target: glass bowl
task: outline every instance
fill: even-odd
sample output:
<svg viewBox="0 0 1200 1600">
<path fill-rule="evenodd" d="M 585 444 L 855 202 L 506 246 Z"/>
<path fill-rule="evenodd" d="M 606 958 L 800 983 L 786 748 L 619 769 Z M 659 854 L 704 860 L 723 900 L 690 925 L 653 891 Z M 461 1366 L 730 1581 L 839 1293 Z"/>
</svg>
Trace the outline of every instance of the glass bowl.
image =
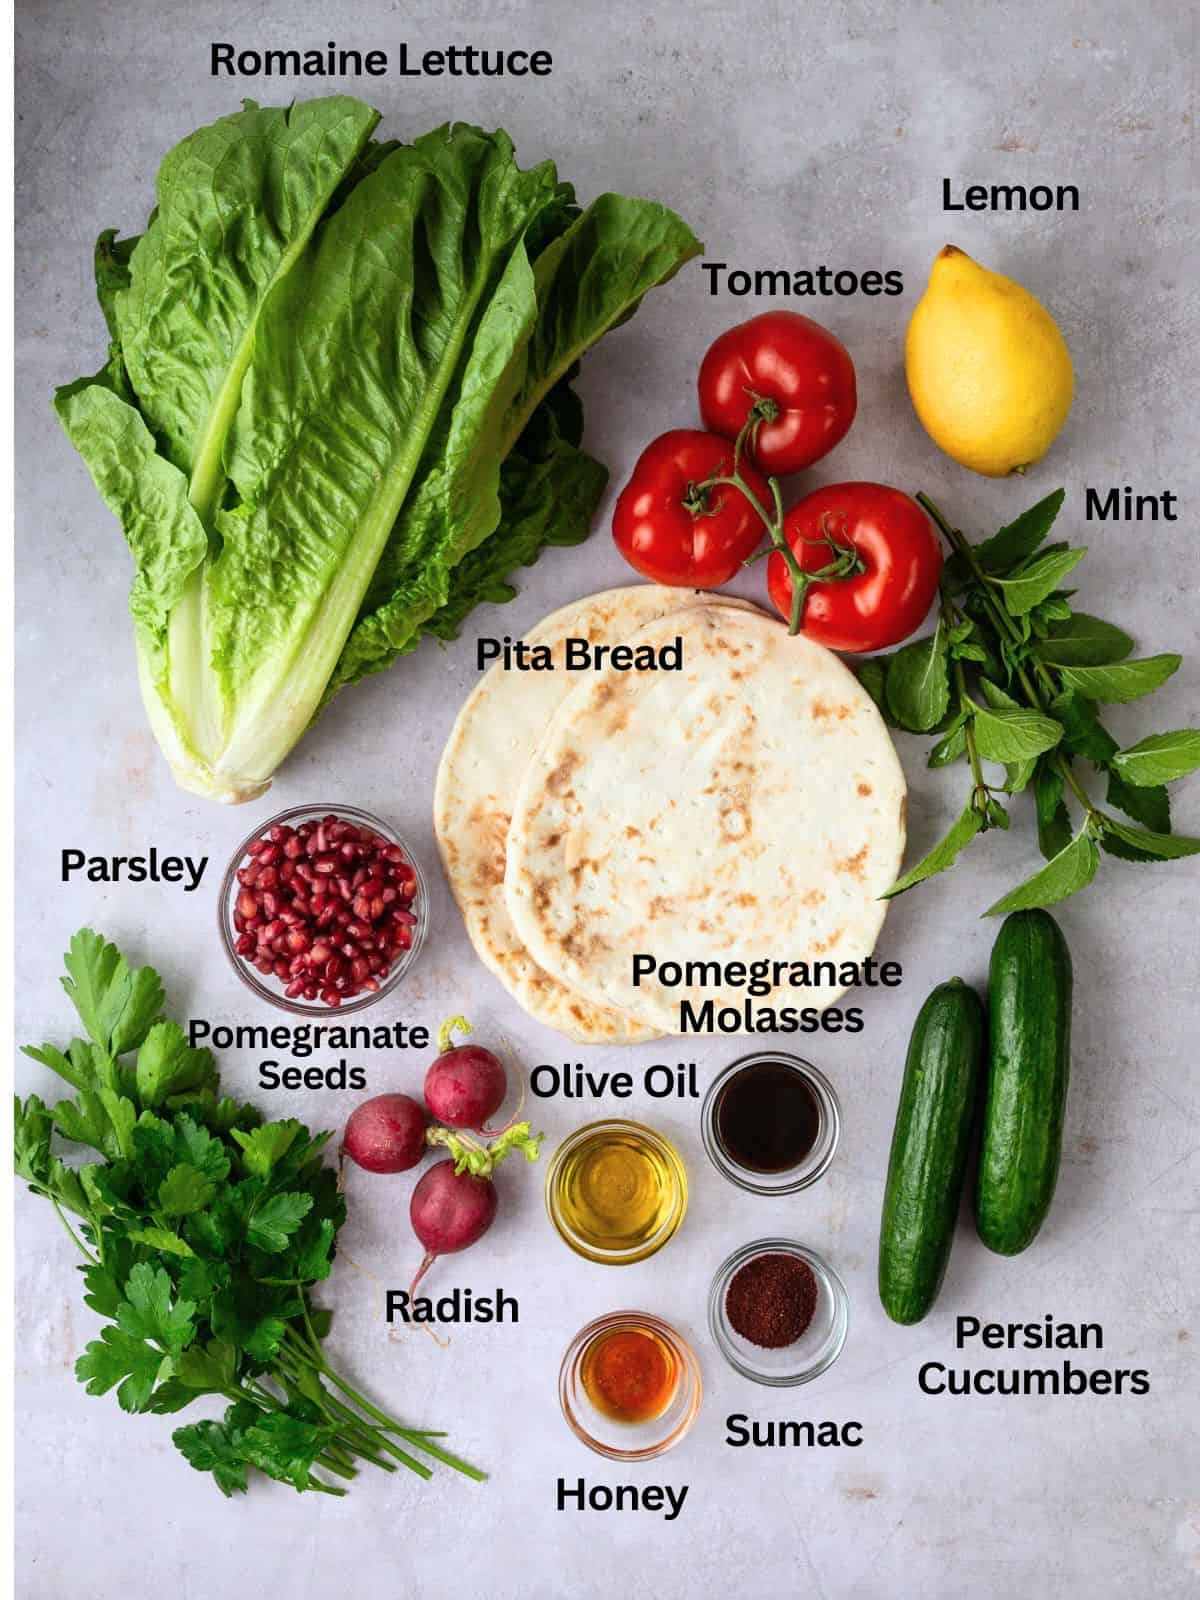
<svg viewBox="0 0 1200 1600">
<path fill-rule="evenodd" d="M 701 1128 L 704 1147 L 713 1166 L 729 1181 L 747 1192 L 771 1196 L 789 1194 L 809 1187 L 823 1175 L 833 1160 L 840 1136 L 841 1119 L 840 1102 L 830 1082 L 816 1067 L 801 1058 L 778 1051 L 761 1051 L 738 1059 L 719 1073 L 708 1089 L 701 1112 Z M 818 1107 L 818 1130 L 813 1146 L 797 1165 L 775 1172 L 756 1171 L 740 1165 L 725 1148 L 718 1131 L 718 1114 L 723 1093 L 737 1074 L 761 1064 L 781 1064 L 795 1071 L 805 1082 L 812 1093 Z"/>
<path fill-rule="evenodd" d="M 332 803 L 289 808 L 259 823 L 237 848 L 223 876 L 218 902 L 218 919 L 223 950 L 240 980 L 257 996 L 294 1016 L 335 1018 L 357 1012 L 387 996 L 411 969 L 422 948 L 428 927 L 429 903 L 428 891 L 421 865 L 408 843 L 380 818 L 353 806 Z M 417 879 L 417 890 L 412 909 L 416 919 L 409 949 L 402 953 L 374 992 L 366 991 L 334 1008 L 318 999 L 289 998 L 285 995 L 286 981 L 260 973 L 236 953 L 237 932 L 233 922 L 235 904 L 240 887 L 235 874 L 245 864 L 250 846 L 277 824 L 296 825 L 332 814 L 359 827 L 368 828 L 402 850 Z"/>
<path fill-rule="evenodd" d="M 770 1387 L 790 1387 L 810 1382 L 827 1370 L 840 1355 L 848 1331 L 849 1305 L 846 1290 L 840 1278 L 816 1252 L 797 1242 L 779 1238 L 755 1241 L 732 1253 L 716 1272 L 709 1295 L 708 1312 L 711 1335 L 730 1366 L 742 1376 Z M 818 1295 L 814 1316 L 807 1329 L 790 1345 L 773 1349 L 755 1345 L 734 1330 L 725 1312 L 726 1293 L 733 1275 L 750 1260 L 764 1254 L 787 1254 L 805 1261 L 817 1279 Z"/>
<path fill-rule="evenodd" d="M 643 1461 L 662 1455 L 681 1441 L 693 1425 L 700 1408 L 702 1387 L 699 1363 L 688 1343 L 667 1323 L 649 1314 L 636 1311 L 621 1311 L 596 1319 L 579 1331 L 565 1353 L 559 1376 L 559 1397 L 563 1415 L 574 1434 L 591 1449 L 608 1458 L 621 1461 Z M 656 1336 L 669 1350 L 678 1371 L 674 1390 L 661 1414 L 647 1421 L 627 1422 L 611 1418 L 593 1404 L 584 1387 L 582 1373 L 587 1354 L 597 1343 L 611 1334 L 636 1328 Z"/>
<path fill-rule="evenodd" d="M 642 1124 L 624 1119 L 607 1119 L 583 1125 L 557 1147 L 546 1174 L 545 1199 L 550 1220 L 565 1243 L 580 1255 L 599 1264 L 622 1265 L 645 1260 L 666 1245 L 679 1228 L 687 1208 L 688 1191 L 686 1171 L 676 1150 L 666 1139 Z M 573 1197 L 577 1195 L 584 1166 L 589 1157 L 623 1144 L 634 1147 L 657 1171 L 661 1198 L 651 1227 L 646 1226 L 619 1241 L 588 1233 L 572 1220 Z"/>
</svg>

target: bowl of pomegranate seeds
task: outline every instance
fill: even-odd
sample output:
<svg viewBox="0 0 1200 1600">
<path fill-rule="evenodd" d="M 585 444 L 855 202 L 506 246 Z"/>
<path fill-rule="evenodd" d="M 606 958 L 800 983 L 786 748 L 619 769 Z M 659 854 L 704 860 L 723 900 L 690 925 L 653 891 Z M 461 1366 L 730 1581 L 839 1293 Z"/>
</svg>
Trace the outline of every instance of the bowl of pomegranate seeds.
<svg viewBox="0 0 1200 1600">
<path fill-rule="evenodd" d="M 250 989 L 273 1004 L 297 1014 L 358 1011 L 389 991 L 413 965 L 423 942 L 427 919 L 427 890 L 416 858 L 392 829 L 378 818 L 351 806 L 290 808 L 261 825 L 240 845 L 224 875 L 219 905 L 220 933 L 232 965 Z"/>
</svg>

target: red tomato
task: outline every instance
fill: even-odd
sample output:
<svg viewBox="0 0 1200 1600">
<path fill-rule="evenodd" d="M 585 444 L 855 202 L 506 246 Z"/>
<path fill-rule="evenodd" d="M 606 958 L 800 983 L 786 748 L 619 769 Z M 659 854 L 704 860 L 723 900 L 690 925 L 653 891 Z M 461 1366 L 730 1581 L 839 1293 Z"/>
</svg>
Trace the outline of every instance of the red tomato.
<svg viewBox="0 0 1200 1600">
<path fill-rule="evenodd" d="M 814 582 L 805 593 L 800 632 L 831 649 L 867 653 L 893 646 L 914 632 L 926 615 L 937 592 L 942 565 L 941 550 L 932 523 L 918 504 L 895 488 L 868 482 L 849 482 L 822 487 L 798 502 L 784 517 L 784 534 L 803 571 L 818 572 L 837 559 L 827 540 L 855 550 L 864 571 L 838 582 Z M 771 600 L 785 619 L 791 619 L 793 584 L 783 555 L 776 551 L 768 560 L 768 586 Z"/>
<path fill-rule="evenodd" d="M 763 539 L 765 529 L 760 515 L 737 486 L 722 485 L 700 493 L 697 487 L 713 477 L 728 475 L 733 469 L 733 446 L 728 439 L 698 430 L 673 430 L 658 437 L 644 450 L 614 509 L 613 532 L 617 547 L 635 569 L 653 581 L 669 585 L 714 588 L 728 581 Z M 770 510 L 772 496 L 766 483 L 754 469 L 743 462 L 742 475 L 765 509 Z"/>
<path fill-rule="evenodd" d="M 813 320 L 793 311 L 779 310 L 761 314 L 721 334 L 705 355 L 699 374 L 700 409 L 707 429 L 736 439 L 756 399 L 773 403 L 778 415 L 760 423 L 748 447 L 751 458 L 763 472 L 774 475 L 794 473 L 815 463 L 841 441 L 853 422 L 857 405 L 855 371 L 850 355 L 837 338 Z"/>
</svg>

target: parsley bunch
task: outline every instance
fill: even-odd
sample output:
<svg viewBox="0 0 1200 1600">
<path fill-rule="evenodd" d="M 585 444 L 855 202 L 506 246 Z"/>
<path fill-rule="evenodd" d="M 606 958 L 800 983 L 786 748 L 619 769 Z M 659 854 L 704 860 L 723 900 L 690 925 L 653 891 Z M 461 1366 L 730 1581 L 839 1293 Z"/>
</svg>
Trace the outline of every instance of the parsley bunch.
<svg viewBox="0 0 1200 1600">
<path fill-rule="evenodd" d="M 1097 871 L 1101 852 L 1142 864 L 1200 853 L 1200 840 L 1172 833 L 1167 784 L 1200 767 L 1200 730 L 1157 732 L 1122 750 L 1100 721 L 1099 704 L 1131 702 L 1153 692 L 1180 667 L 1181 656 L 1166 653 L 1130 660 L 1134 640 L 1111 623 L 1071 608 L 1074 591 L 1060 586 L 1086 555 L 1086 548 L 1046 541 L 1065 497 L 1059 489 L 981 544 L 972 544 L 923 493 L 916 497 L 936 523 L 952 552 L 942 576 L 935 633 L 863 664 L 858 675 L 892 727 L 939 736 L 927 759 L 932 769 L 966 761 L 972 782 L 966 807 L 943 839 L 887 892 L 893 897 L 950 866 L 976 834 L 1009 827 L 1008 797 L 1033 787 L 1039 845 L 1047 864 L 987 909 L 988 916 L 1053 904 L 1087 886 Z M 1077 763 L 1088 762 L 1107 784 L 1103 809 L 1085 788 Z M 1003 781 L 985 775 L 984 761 L 1003 768 Z"/>
<path fill-rule="evenodd" d="M 175 1413 L 203 1395 L 227 1400 L 223 1418 L 176 1428 L 172 1439 L 193 1467 L 211 1474 L 225 1496 L 245 1490 L 250 1467 L 300 1490 L 340 1495 L 361 1460 L 391 1472 L 399 1462 L 427 1479 L 432 1473 L 412 1449 L 478 1479 L 484 1476 L 433 1442 L 440 1434 L 405 1427 L 365 1399 L 327 1364 L 321 1346 L 332 1316 L 309 1303 L 309 1288 L 328 1276 L 345 1205 L 334 1172 L 321 1161 L 328 1134 L 313 1135 L 297 1120 L 264 1123 L 254 1108 L 220 1096 L 211 1052 L 190 1047 L 182 1027 L 162 1018 L 163 988 L 152 967 L 132 969 L 114 946 L 86 928 L 71 940 L 63 985 L 87 1031 L 66 1049 L 26 1047 L 26 1053 L 64 1078 L 75 1094 L 49 1108 L 35 1095 L 15 1106 L 15 1167 L 34 1192 L 48 1199 L 83 1255 L 84 1300 L 109 1322 L 78 1359 L 75 1373 L 91 1395 L 115 1390 L 126 1412 Z M 52 1135 L 94 1151 L 99 1159 L 71 1167 L 52 1151 Z"/>
</svg>

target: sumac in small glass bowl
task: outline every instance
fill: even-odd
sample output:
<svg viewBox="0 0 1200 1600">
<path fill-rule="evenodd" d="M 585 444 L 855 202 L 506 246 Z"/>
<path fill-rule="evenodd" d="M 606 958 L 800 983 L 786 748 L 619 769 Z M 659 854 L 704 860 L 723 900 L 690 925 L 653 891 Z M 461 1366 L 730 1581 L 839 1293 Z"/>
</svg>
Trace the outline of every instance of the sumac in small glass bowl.
<svg viewBox="0 0 1200 1600">
<path fill-rule="evenodd" d="M 410 968 L 424 940 L 428 898 L 421 870 L 409 848 L 385 822 L 354 807 L 329 805 L 292 808 L 259 825 L 239 848 L 226 870 L 218 908 L 224 948 L 238 974 L 257 995 L 290 1012 L 306 1015 L 358 1011 L 389 991 Z"/>
</svg>

